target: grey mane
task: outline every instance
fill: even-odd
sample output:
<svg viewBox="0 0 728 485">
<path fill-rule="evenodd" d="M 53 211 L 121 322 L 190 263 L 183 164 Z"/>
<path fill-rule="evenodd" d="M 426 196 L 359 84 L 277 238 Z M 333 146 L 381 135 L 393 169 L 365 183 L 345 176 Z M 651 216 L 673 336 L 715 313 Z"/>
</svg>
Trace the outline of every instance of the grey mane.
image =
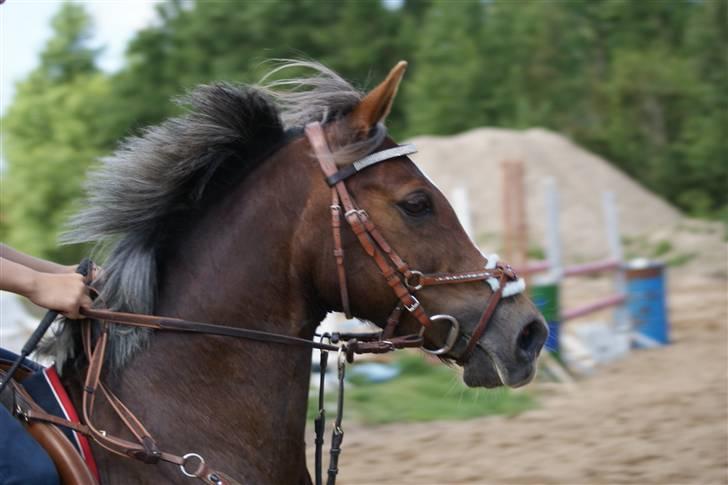
<svg viewBox="0 0 728 485">
<path fill-rule="evenodd" d="M 148 128 L 139 136 L 127 138 L 111 156 L 102 159 L 99 167 L 88 175 L 86 183 L 87 196 L 82 210 L 70 219 L 62 239 L 63 243 L 91 243 L 95 244 L 94 259 L 103 266 L 103 281 L 95 282 L 102 290 L 96 304 L 113 310 L 140 313 L 155 313 L 157 288 L 156 274 L 166 236 L 184 221 L 199 215 L 219 190 L 210 188 L 232 179 L 239 180 L 285 142 L 287 130 L 299 129 L 311 121 L 332 121 L 351 111 L 364 96 L 334 72 L 315 62 L 288 61 L 273 69 L 258 86 L 236 86 L 224 83 L 199 86 L 176 102 L 187 109 L 185 114 Z M 111 370 L 117 370 L 148 343 L 150 331 L 112 325 L 107 353 Z M 43 343 L 42 353 L 53 357 L 59 369 L 77 360 L 81 353 L 78 325 L 61 321 L 58 332 Z M 386 134 L 380 124 L 365 140 L 347 139 L 332 148 L 338 163 L 348 163 L 378 147 Z M 270 80 L 290 68 L 313 70 L 312 77 Z"/>
</svg>

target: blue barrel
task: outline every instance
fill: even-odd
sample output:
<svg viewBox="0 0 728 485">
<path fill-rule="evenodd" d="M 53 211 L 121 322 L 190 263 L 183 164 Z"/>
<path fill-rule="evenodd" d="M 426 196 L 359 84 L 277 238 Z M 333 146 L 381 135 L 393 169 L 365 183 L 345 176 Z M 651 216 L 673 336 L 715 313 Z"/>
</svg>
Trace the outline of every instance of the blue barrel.
<svg viewBox="0 0 728 485">
<path fill-rule="evenodd" d="M 549 329 L 549 334 L 545 346 L 550 352 L 558 354 L 559 350 L 560 318 L 559 291 L 559 286 L 557 282 L 547 281 L 543 280 L 541 281 L 532 283 L 529 287 L 530 296 L 536 306 L 545 318 Z"/>
<path fill-rule="evenodd" d="M 635 347 L 645 347 L 657 344 L 664 345 L 669 343 L 669 326 L 666 299 L 665 267 L 663 263 L 643 260 L 637 260 L 626 264 L 626 279 L 627 305 L 634 331 L 646 338 L 643 342 L 636 341 Z"/>
</svg>

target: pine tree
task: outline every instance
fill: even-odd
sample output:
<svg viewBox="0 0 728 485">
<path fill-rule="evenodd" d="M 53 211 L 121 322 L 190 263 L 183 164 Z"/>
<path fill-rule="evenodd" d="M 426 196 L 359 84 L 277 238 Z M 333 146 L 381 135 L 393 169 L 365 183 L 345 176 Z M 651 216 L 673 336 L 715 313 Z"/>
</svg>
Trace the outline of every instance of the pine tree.
<svg viewBox="0 0 728 485">
<path fill-rule="evenodd" d="M 7 233 L 2 236 L 8 243 L 32 254 L 70 263 L 78 260 L 82 249 L 57 246 L 57 236 L 67 216 L 80 196 L 85 172 L 96 157 L 103 153 L 111 143 L 109 133 L 110 114 L 105 108 L 110 92 L 108 80 L 98 71 L 94 63 L 97 51 L 87 45 L 92 24 L 82 6 L 68 3 L 63 5 L 53 20 L 53 35 L 41 56 L 41 64 L 17 85 L 17 93 L 3 121 L 7 164 L 2 183 L 2 217 Z"/>
<path fill-rule="evenodd" d="M 479 58 L 481 54 L 477 51 L 476 37 L 481 21 L 483 5 L 479 2 L 460 1 L 456 2 L 436 2 L 427 10 L 418 38 L 418 45 L 412 65 L 413 71 L 406 88 L 405 97 L 406 102 L 407 130 L 409 134 L 452 134 L 481 124 L 482 114 L 473 110 L 473 100 L 478 98 L 481 87 L 478 83 Z"/>
</svg>

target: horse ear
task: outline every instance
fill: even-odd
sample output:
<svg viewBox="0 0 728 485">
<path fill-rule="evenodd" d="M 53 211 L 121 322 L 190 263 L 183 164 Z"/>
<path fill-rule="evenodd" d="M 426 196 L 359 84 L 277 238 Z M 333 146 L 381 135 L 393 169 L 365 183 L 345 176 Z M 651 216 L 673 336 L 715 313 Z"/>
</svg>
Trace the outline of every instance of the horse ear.
<svg viewBox="0 0 728 485">
<path fill-rule="evenodd" d="M 405 72 L 407 65 L 407 61 L 399 61 L 391 70 L 384 81 L 366 95 L 354 109 L 350 116 L 350 120 L 355 129 L 360 130 L 366 133 L 378 123 L 384 120 L 389 113 L 400 83 Z"/>
</svg>

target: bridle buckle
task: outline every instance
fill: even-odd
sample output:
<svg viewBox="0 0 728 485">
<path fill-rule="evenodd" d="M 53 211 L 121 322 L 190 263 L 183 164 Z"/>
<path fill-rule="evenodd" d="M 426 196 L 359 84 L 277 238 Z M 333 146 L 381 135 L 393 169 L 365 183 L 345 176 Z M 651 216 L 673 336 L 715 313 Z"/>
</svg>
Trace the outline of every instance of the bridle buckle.
<svg viewBox="0 0 728 485">
<path fill-rule="evenodd" d="M 406 304 L 404 305 L 405 309 L 409 312 L 413 312 L 418 308 L 420 307 L 420 303 L 418 299 L 413 295 L 410 295 L 413 302 L 412 304 Z"/>
</svg>

